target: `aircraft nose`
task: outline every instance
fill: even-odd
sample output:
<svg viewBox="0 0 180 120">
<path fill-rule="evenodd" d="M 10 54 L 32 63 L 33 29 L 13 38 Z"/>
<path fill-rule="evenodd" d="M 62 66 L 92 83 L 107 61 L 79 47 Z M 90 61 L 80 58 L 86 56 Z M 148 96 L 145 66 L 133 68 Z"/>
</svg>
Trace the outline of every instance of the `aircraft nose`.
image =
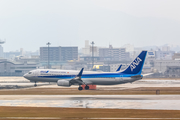
<svg viewBox="0 0 180 120">
<path fill-rule="evenodd" d="M 25 78 L 27 78 L 27 73 L 22 76 Z"/>
</svg>

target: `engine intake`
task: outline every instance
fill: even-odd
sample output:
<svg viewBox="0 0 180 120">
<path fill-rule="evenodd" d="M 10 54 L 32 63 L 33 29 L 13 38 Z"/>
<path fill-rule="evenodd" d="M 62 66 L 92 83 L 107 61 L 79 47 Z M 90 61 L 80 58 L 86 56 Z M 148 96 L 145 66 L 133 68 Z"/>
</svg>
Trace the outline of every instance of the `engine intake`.
<svg viewBox="0 0 180 120">
<path fill-rule="evenodd" d="M 71 83 L 69 81 L 65 80 L 58 80 L 57 83 L 58 86 L 63 86 L 70 87 L 71 85 Z"/>
</svg>

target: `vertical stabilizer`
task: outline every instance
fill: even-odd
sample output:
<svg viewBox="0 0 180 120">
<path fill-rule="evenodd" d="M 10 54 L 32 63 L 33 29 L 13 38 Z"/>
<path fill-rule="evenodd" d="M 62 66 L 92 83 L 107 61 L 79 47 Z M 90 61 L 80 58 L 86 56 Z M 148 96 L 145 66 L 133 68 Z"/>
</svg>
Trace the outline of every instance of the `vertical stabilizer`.
<svg viewBox="0 0 180 120">
<path fill-rule="evenodd" d="M 126 69 L 120 73 L 128 74 L 132 74 L 139 75 L 141 74 L 144 63 L 146 57 L 147 51 L 142 51 L 135 59 L 127 68 L 128 69 Z"/>
</svg>

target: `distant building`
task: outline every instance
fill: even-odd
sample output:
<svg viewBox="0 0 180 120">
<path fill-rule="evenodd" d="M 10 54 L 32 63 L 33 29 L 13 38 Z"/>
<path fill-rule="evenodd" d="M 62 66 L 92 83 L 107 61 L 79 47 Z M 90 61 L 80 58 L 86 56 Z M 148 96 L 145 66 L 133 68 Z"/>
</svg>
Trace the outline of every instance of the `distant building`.
<svg viewBox="0 0 180 120">
<path fill-rule="evenodd" d="M 164 59 L 165 60 L 169 60 L 167 59 L 172 60 L 172 56 L 174 55 L 175 51 L 163 51 L 159 50 L 155 52 L 156 58 L 156 59 L 160 60 Z"/>
<path fill-rule="evenodd" d="M 180 66 L 167 66 L 167 68 L 165 72 L 165 77 L 178 77 L 179 79 L 180 75 Z"/>
<path fill-rule="evenodd" d="M 122 47 L 126 49 L 126 53 L 127 51 L 130 55 L 128 56 L 133 59 L 134 59 L 134 54 L 135 54 L 134 50 L 135 52 L 134 45 L 130 44 L 126 44 Z M 136 56 L 135 55 L 135 57 L 136 57 Z"/>
<path fill-rule="evenodd" d="M 78 47 L 63 47 L 59 46 L 61 47 L 49 47 L 49 59 L 51 62 L 56 61 L 61 61 L 74 60 L 78 60 Z M 48 47 L 40 47 L 40 61 L 48 61 Z"/>
<path fill-rule="evenodd" d="M 4 57 L 5 59 L 9 59 L 13 60 L 16 56 L 20 56 L 21 54 L 21 53 L 17 51 L 18 52 L 4 52 Z"/>
<path fill-rule="evenodd" d="M 31 56 L 30 58 L 22 56 L 16 56 L 14 60 L 14 62 L 28 63 L 34 63 L 39 64 L 40 60 L 39 56 Z"/>
<path fill-rule="evenodd" d="M 106 72 L 110 72 L 110 66 L 101 65 L 97 65 L 95 66 L 94 66 L 92 70 L 95 71 L 101 71 Z"/>
<path fill-rule="evenodd" d="M 173 60 L 180 60 L 180 53 L 175 53 L 172 57 Z"/>
<path fill-rule="evenodd" d="M 0 59 L 0 76 L 21 76 L 23 75 L 31 70 L 36 69 L 38 67 L 37 63 L 24 61 L 25 62 L 13 62 L 6 59 Z"/>
<path fill-rule="evenodd" d="M 112 64 L 108 65 L 110 66 L 110 72 L 116 72 L 116 71 L 119 67 L 121 64 L 120 63 L 118 64 Z M 125 67 L 126 69 L 128 65 L 126 64 L 122 64 L 122 66 L 120 70 L 120 71 L 125 69 Z"/>
<path fill-rule="evenodd" d="M 158 72 L 163 73 L 167 70 L 167 67 L 175 66 L 180 67 L 180 60 L 155 60 L 154 63 L 154 67 Z"/>
<path fill-rule="evenodd" d="M 85 47 L 83 49 L 82 47 L 82 51 L 83 55 L 88 56 L 92 55 L 90 53 L 90 47 L 89 40 L 85 40 Z"/>
<path fill-rule="evenodd" d="M 92 44 L 91 46 L 89 40 L 85 40 L 85 47 L 83 48 L 82 49 L 83 56 L 92 56 Z M 93 46 L 93 52 L 94 56 L 99 56 L 99 53 L 98 55 L 99 51 L 99 48 L 97 46 Z"/>
<path fill-rule="evenodd" d="M 6 42 L 1 40 L 0 41 L 0 58 L 3 58 L 4 57 L 3 48 L 1 44 L 4 44 Z"/>
<path fill-rule="evenodd" d="M 170 51 L 170 46 L 164 45 L 166 46 L 162 46 L 162 51 Z"/>
<path fill-rule="evenodd" d="M 145 64 L 147 64 L 147 62 L 150 66 L 148 67 L 154 67 L 154 62 L 156 58 L 156 52 L 154 51 L 147 51 L 147 56 L 146 57 Z M 146 66 L 146 68 L 147 68 L 147 67 Z"/>
<path fill-rule="evenodd" d="M 92 57 L 93 56 L 82 56 L 81 58 L 80 56 L 80 61 L 92 62 Z M 94 62 L 100 61 L 100 57 L 93 57 L 94 58 Z"/>
<path fill-rule="evenodd" d="M 0 58 L 3 58 L 4 57 L 3 48 L 0 44 Z"/>
<path fill-rule="evenodd" d="M 134 45 L 128 44 L 126 44 L 122 47 L 125 48 L 126 48 L 126 52 L 134 52 Z"/>
<path fill-rule="evenodd" d="M 58 47 L 49 47 L 49 60 L 52 61 L 60 61 L 61 51 L 60 53 L 60 48 Z M 48 61 L 48 47 L 40 47 L 40 61 Z"/>
<path fill-rule="evenodd" d="M 147 54 L 147 58 L 150 58 L 155 59 L 156 55 L 156 52 L 154 51 L 148 51 Z"/>
<path fill-rule="evenodd" d="M 99 48 L 99 56 L 101 60 L 114 61 L 121 61 L 125 60 L 130 59 L 130 55 L 128 51 L 127 53 L 125 48 L 113 48 L 111 44 L 109 47 L 110 48 Z"/>
</svg>

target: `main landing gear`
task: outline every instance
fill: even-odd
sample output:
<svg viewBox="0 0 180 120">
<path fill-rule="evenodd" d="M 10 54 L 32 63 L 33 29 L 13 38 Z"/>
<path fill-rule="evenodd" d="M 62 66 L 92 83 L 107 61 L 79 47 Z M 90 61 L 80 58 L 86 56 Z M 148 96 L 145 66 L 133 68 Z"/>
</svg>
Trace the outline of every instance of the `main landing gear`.
<svg viewBox="0 0 180 120">
<path fill-rule="evenodd" d="M 78 88 L 79 91 L 83 90 L 83 89 L 80 85 Z"/>
<path fill-rule="evenodd" d="M 81 90 L 79 91 L 83 90 L 83 86 L 82 88 L 81 85 L 79 85 L 78 90 Z M 87 84 L 85 87 L 86 90 L 89 90 L 89 86 Z"/>
<path fill-rule="evenodd" d="M 86 90 L 89 90 L 89 86 L 87 84 L 85 87 Z"/>
</svg>

